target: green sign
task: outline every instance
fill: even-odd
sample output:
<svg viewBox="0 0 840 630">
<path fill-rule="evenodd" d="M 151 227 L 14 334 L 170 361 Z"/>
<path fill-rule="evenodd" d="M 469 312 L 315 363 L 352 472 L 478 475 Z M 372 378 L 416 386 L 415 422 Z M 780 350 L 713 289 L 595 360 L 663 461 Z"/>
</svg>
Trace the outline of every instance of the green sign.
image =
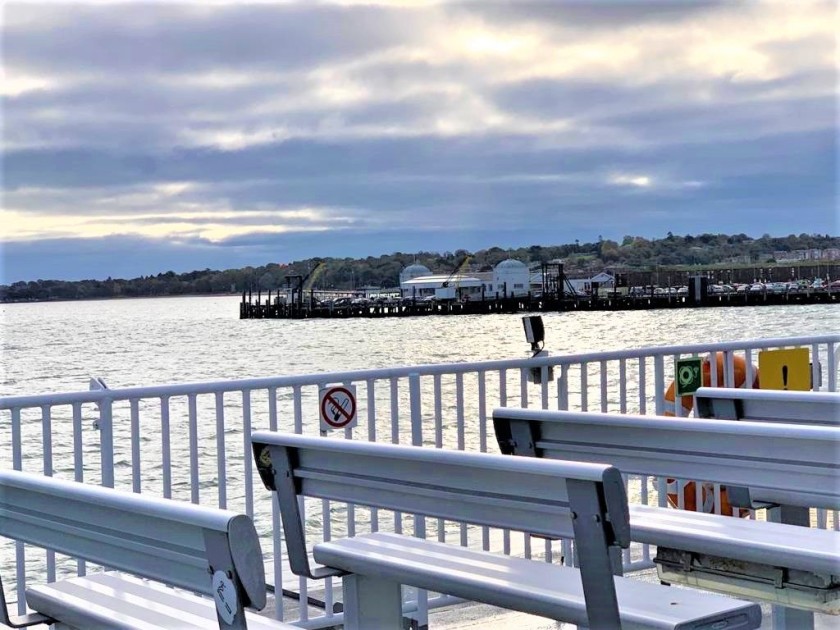
<svg viewBox="0 0 840 630">
<path fill-rule="evenodd" d="M 675 380 L 676 390 L 676 396 L 681 396 L 693 394 L 702 386 L 702 359 L 697 357 L 678 359 L 676 363 L 676 376 Z"/>
</svg>

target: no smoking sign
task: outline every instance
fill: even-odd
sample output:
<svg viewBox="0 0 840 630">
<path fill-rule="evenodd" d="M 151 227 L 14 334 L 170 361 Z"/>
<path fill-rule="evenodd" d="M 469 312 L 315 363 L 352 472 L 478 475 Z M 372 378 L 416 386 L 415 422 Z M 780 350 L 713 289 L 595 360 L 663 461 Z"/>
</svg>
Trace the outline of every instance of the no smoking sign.
<svg viewBox="0 0 840 630">
<path fill-rule="evenodd" d="M 320 406 L 320 427 L 322 431 L 351 428 L 357 425 L 356 391 L 353 385 L 347 386 L 329 386 L 319 389 Z"/>
</svg>

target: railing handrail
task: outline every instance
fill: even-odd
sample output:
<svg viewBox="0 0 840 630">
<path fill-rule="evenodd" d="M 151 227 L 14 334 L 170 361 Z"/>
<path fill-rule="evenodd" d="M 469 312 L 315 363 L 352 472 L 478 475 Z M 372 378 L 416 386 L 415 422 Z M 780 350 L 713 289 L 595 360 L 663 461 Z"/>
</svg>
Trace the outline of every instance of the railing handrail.
<svg viewBox="0 0 840 630">
<path fill-rule="evenodd" d="M 264 377 L 218 381 L 193 382 L 89 391 L 63 392 L 18 396 L 0 397 L 0 410 L 16 409 L 67 404 L 96 403 L 104 400 L 117 401 L 157 397 L 168 397 L 216 393 L 235 392 L 258 389 L 280 388 L 339 382 L 346 382 L 407 377 L 413 374 L 431 375 L 518 369 L 524 367 L 558 366 L 600 361 L 609 361 L 680 354 L 702 353 L 712 351 L 730 351 L 828 343 L 840 343 L 840 334 L 779 338 L 758 339 L 698 344 L 676 345 L 559 355 L 551 355 L 529 358 L 434 364 L 365 369 L 342 372 L 328 372 L 289 376 Z"/>
</svg>

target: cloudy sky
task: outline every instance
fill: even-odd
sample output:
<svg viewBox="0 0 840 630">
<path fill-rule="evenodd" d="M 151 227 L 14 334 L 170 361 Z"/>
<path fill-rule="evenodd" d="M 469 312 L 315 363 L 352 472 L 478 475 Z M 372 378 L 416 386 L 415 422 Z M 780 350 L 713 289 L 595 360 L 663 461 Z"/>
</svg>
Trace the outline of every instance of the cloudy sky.
<svg viewBox="0 0 840 630">
<path fill-rule="evenodd" d="M 323 256 L 363 256 L 405 252 L 545 245 L 636 235 L 648 237 L 706 232 L 784 235 L 804 232 L 837 234 L 837 10 L 833 2 L 779 1 L 397 2 L 170 3 L 4 3 L 2 10 L 2 109 L 3 193 L 0 211 L 1 282 L 40 278 L 132 277 L 170 270 L 218 269 Z"/>
</svg>

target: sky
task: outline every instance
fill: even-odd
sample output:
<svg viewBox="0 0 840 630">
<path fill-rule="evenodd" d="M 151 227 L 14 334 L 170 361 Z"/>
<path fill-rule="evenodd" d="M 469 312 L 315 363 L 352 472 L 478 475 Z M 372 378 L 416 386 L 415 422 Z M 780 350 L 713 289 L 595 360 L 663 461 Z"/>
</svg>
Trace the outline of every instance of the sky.
<svg viewBox="0 0 840 630">
<path fill-rule="evenodd" d="M 5 2 L 2 6 L 2 203 L 0 207 L 0 283 L 37 279 L 129 278 L 172 270 L 223 269 L 320 257 L 366 257 L 392 253 L 538 245 L 708 232 L 782 236 L 793 233 L 838 234 L 837 9 L 833 1 L 494 1 L 394 2 L 130 3 Z"/>
</svg>

